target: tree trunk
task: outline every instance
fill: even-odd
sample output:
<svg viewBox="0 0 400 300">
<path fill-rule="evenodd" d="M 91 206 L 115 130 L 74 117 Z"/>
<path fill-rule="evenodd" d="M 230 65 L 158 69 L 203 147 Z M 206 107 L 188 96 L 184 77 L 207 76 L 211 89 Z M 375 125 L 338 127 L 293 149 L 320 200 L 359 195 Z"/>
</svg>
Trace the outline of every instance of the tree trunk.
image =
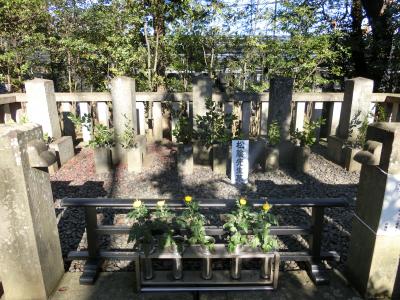
<svg viewBox="0 0 400 300">
<path fill-rule="evenodd" d="M 354 64 L 355 70 L 354 75 L 355 77 L 359 76 L 366 77 L 368 76 L 367 65 L 365 59 L 365 46 L 363 40 L 362 24 L 363 16 L 362 5 L 361 0 L 353 0 L 351 12 L 352 20 L 351 46 L 352 57 Z"/>
</svg>

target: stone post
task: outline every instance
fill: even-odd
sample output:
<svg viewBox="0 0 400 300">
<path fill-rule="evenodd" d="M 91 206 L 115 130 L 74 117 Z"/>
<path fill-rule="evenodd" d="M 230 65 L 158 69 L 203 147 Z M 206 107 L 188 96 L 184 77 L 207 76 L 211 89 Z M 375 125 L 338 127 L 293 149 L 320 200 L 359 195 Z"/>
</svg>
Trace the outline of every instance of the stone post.
<svg viewBox="0 0 400 300">
<path fill-rule="evenodd" d="M 350 136 L 349 131 L 352 122 L 356 121 L 356 119 L 361 121 L 368 116 L 370 109 L 374 82 L 372 80 L 360 77 L 357 78 L 346 80 L 345 87 L 344 97 L 341 109 L 339 125 L 335 135 L 328 137 L 328 145 L 327 154 L 331 159 L 340 164 L 344 163 L 344 157 L 342 154 L 346 139 L 353 140 L 358 136 L 358 129 L 354 127 Z"/>
<path fill-rule="evenodd" d="M 47 299 L 55 288 L 64 273 L 64 269 L 50 182 L 49 175 L 42 167 L 42 163 L 49 164 L 56 160 L 54 155 L 43 148 L 42 130 L 39 125 L 30 123 L 23 125 L 0 125 L 0 182 L 0 276 L 4 289 L 6 300 L 33 299 Z M 41 156 L 34 156 L 36 149 Z"/>
<path fill-rule="evenodd" d="M 162 141 L 163 137 L 163 124 L 162 107 L 162 103 L 160 102 L 153 102 L 153 140 L 156 141 Z"/>
<path fill-rule="evenodd" d="M 193 106 L 192 110 L 193 114 L 193 128 L 196 129 L 197 125 L 195 119 L 197 115 L 204 116 L 206 113 L 206 109 L 205 102 L 207 98 L 212 98 L 212 81 L 210 77 L 204 76 L 201 76 L 194 78 L 193 85 Z M 208 165 L 210 156 L 209 150 L 196 143 L 193 150 L 194 160 L 194 164 Z"/>
<path fill-rule="evenodd" d="M 29 121 L 35 123 L 42 124 L 43 132 L 48 134 L 52 138 L 56 139 L 61 137 L 61 131 L 55 96 L 53 81 L 37 78 L 25 82 L 25 86 L 27 101 L 27 113 Z"/>
<path fill-rule="evenodd" d="M 279 77 L 271 79 L 270 84 L 269 104 L 268 115 L 268 126 L 276 120 L 280 128 L 281 142 L 279 146 L 279 164 L 290 164 L 292 160 L 294 148 L 290 141 L 290 131 L 291 115 L 292 97 L 294 80 L 292 78 Z"/>
<path fill-rule="evenodd" d="M 400 252 L 400 123 L 389 123 L 384 122 L 372 124 L 368 127 L 367 134 L 366 150 L 359 152 L 354 158 L 362 164 L 355 213 L 353 220 L 349 252 L 346 268 L 347 276 L 362 295 L 369 299 L 391 297 L 394 292 L 394 287 L 399 266 Z"/>
<path fill-rule="evenodd" d="M 116 77 L 111 80 L 111 92 L 113 112 L 113 124 L 115 135 L 116 145 L 115 150 L 113 154 L 113 162 L 117 164 L 118 163 L 125 160 L 125 157 L 123 149 L 119 143 L 119 137 L 123 132 L 125 128 L 125 124 L 128 120 L 123 116 L 125 115 L 132 124 L 132 127 L 137 135 L 136 105 L 135 84 L 135 80 L 131 78 L 122 76 L 120 77 Z"/>
<path fill-rule="evenodd" d="M 212 98 L 212 82 L 211 78 L 204 76 L 199 76 L 194 79 L 193 84 L 193 116 L 199 115 L 203 116 L 206 112 L 206 109 L 205 102 L 207 98 Z M 194 121 L 194 126 L 196 126 L 195 122 Z"/>
</svg>

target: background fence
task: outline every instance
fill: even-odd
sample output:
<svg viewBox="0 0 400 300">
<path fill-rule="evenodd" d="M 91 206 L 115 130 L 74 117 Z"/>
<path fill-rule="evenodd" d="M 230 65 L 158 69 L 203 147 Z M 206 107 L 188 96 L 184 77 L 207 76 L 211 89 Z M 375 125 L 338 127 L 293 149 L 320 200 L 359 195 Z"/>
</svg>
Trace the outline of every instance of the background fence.
<svg viewBox="0 0 400 300">
<path fill-rule="evenodd" d="M 187 108 L 189 116 L 193 119 L 193 94 L 189 92 L 184 93 L 136 92 L 136 105 L 138 134 L 146 134 L 150 139 L 153 135 L 153 129 L 161 125 L 164 137 L 171 138 L 171 132 L 182 104 Z M 212 93 L 212 99 L 219 102 L 226 113 L 234 113 L 238 118 L 237 125 L 242 133 L 253 138 L 267 134 L 267 122 L 269 102 L 269 93 L 236 92 L 231 94 L 223 93 Z M 291 110 L 291 128 L 301 130 L 307 117 L 313 120 L 322 117 L 326 119 L 326 123 L 320 130 L 320 137 L 325 137 L 334 134 L 339 122 L 340 114 L 344 93 L 294 93 Z M 60 123 L 63 135 L 74 135 L 74 128 L 72 123 L 67 117 L 69 113 L 82 115 L 87 113 L 91 115 L 94 123 L 101 123 L 112 127 L 112 103 L 111 92 L 98 92 L 96 93 L 55 93 Z M 0 94 L 0 123 L 19 122 L 26 114 L 26 108 L 27 98 L 25 93 Z M 376 110 L 376 105 L 382 105 L 386 112 L 387 121 L 396 122 L 400 121 L 399 107 L 400 103 L 400 94 L 372 93 L 371 122 Z"/>
</svg>

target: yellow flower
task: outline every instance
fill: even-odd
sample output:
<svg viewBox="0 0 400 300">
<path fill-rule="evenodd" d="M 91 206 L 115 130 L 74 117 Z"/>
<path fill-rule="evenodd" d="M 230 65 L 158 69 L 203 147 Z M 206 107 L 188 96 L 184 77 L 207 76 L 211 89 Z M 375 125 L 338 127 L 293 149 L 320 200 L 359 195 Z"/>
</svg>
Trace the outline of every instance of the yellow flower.
<svg viewBox="0 0 400 300">
<path fill-rule="evenodd" d="M 272 206 L 267 202 L 265 202 L 262 207 L 264 211 L 268 212 L 271 208 Z"/>
<path fill-rule="evenodd" d="M 184 200 L 186 203 L 190 203 L 192 200 L 192 196 L 186 195 L 188 196 L 185 196 Z"/>
<path fill-rule="evenodd" d="M 165 200 L 161 200 L 157 202 L 157 206 L 159 207 L 163 207 L 165 204 Z"/>
<path fill-rule="evenodd" d="M 241 206 L 242 205 L 243 206 L 247 204 L 247 200 L 244 198 L 240 198 L 239 202 Z"/>
<path fill-rule="evenodd" d="M 135 200 L 133 203 L 133 207 L 135 208 L 139 208 L 142 204 L 143 203 L 139 200 Z"/>
</svg>

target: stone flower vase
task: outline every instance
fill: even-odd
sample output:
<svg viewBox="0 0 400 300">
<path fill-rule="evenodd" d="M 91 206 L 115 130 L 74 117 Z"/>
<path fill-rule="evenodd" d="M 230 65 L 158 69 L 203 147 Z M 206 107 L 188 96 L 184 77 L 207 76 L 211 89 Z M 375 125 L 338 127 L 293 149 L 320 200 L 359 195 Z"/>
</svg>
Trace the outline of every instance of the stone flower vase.
<svg viewBox="0 0 400 300">
<path fill-rule="evenodd" d="M 267 145 L 265 152 L 265 161 L 264 170 L 267 171 L 271 171 L 275 170 L 279 168 L 279 147 L 277 146 Z"/>
<path fill-rule="evenodd" d="M 180 144 L 178 145 L 177 156 L 177 168 L 178 174 L 179 176 L 188 175 L 192 175 L 193 173 L 193 145 L 191 144 Z"/>
<path fill-rule="evenodd" d="M 212 159 L 213 157 L 212 164 L 213 173 L 223 175 L 227 175 L 227 166 L 229 154 L 228 149 L 229 151 L 228 145 L 224 143 L 225 144 L 214 144 L 212 147 Z"/>
<path fill-rule="evenodd" d="M 295 167 L 296 171 L 305 173 L 309 171 L 310 169 L 309 159 L 311 152 L 311 150 L 309 146 L 296 146 L 295 149 Z"/>
<path fill-rule="evenodd" d="M 94 158 L 96 174 L 100 174 L 110 172 L 112 168 L 112 163 L 111 150 L 108 148 L 102 147 L 98 147 L 100 148 L 94 148 Z"/>
</svg>

